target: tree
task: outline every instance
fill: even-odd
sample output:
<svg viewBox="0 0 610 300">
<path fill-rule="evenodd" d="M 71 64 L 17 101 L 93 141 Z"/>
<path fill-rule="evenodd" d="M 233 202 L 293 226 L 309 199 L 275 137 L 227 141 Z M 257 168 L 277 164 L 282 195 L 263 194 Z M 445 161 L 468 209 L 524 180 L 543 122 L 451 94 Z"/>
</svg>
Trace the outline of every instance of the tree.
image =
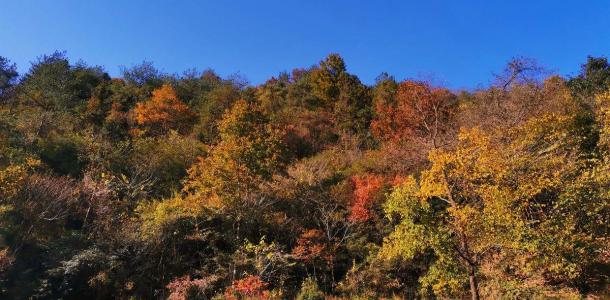
<svg viewBox="0 0 610 300">
<path fill-rule="evenodd" d="M 534 83 L 540 78 L 543 70 L 533 59 L 522 57 L 517 57 L 509 60 L 501 74 L 495 74 L 496 80 L 495 86 L 500 88 L 503 91 L 508 91 L 512 86 L 519 85 L 524 85 Z"/>
<path fill-rule="evenodd" d="M 496 76 L 496 81 L 490 88 L 475 91 L 471 93 L 462 93 L 460 100 L 460 126 L 468 128 L 478 127 L 487 131 L 495 131 L 494 135 L 501 133 L 524 124 L 532 118 L 541 116 L 550 112 L 563 113 L 567 110 L 574 112 L 578 105 L 568 87 L 565 80 L 558 75 L 548 76 L 544 81 L 542 75 L 546 73 L 541 67 L 537 66 L 533 60 L 525 59 L 516 59 L 509 62 L 501 74 Z"/>
<path fill-rule="evenodd" d="M 286 106 L 288 90 L 289 81 L 289 77 L 286 73 L 282 73 L 278 78 L 273 77 L 258 88 L 257 89 L 257 98 L 260 102 L 263 109 L 271 114 L 277 114 L 278 111 Z"/>
<path fill-rule="evenodd" d="M 375 106 L 376 116 L 371 125 L 373 134 L 381 140 L 395 142 L 419 140 L 436 148 L 444 145 L 443 136 L 449 133 L 454 126 L 452 122 L 456 111 L 456 96 L 446 89 L 431 87 L 427 82 L 405 81 L 398 85 L 395 96 L 391 97 L 385 96 L 376 101 Z"/>
<path fill-rule="evenodd" d="M 355 222 L 363 222 L 368 221 L 371 217 L 371 210 L 373 206 L 378 199 L 378 195 L 383 185 L 383 177 L 368 174 L 363 176 L 354 176 L 352 180 L 354 184 L 354 194 L 351 206 L 349 220 Z"/>
<path fill-rule="evenodd" d="M 325 60 L 321 61 L 318 69 L 314 69 L 312 76 L 312 78 L 314 89 L 314 93 L 321 99 L 330 103 L 336 101 L 340 93 L 340 81 L 346 74 L 346 67 L 344 61 L 340 55 L 334 53 L 328 55 Z"/>
<path fill-rule="evenodd" d="M 212 296 L 211 293 L 214 283 L 219 280 L 217 276 L 210 276 L 205 278 L 197 279 L 191 279 L 191 276 L 187 275 L 182 277 L 176 278 L 169 283 L 166 287 L 170 292 L 168 299 L 171 300 L 186 300 L 200 297 L 206 299 Z"/>
<path fill-rule="evenodd" d="M 148 61 L 143 61 L 142 63 L 135 65 L 130 68 L 122 67 L 123 78 L 129 86 L 130 85 L 135 86 L 141 89 L 141 96 L 150 95 L 151 91 L 162 86 L 167 76 L 161 72 L 156 68 L 152 62 Z"/>
<path fill-rule="evenodd" d="M 498 224 L 494 226 L 487 226 L 485 215 L 498 213 L 495 209 L 503 209 L 499 212 L 507 212 L 505 207 L 498 207 L 491 210 L 484 210 L 482 195 L 476 193 L 479 187 L 470 185 L 481 180 L 481 185 L 486 183 L 491 184 L 489 176 L 502 170 L 492 161 L 484 165 L 478 163 L 479 159 L 489 151 L 489 142 L 474 131 L 471 136 L 461 135 L 462 146 L 454 153 L 448 153 L 441 151 L 431 153 L 432 167 L 422 174 L 421 182 L 417 183 L 413 177 L 409 178 L 390 195 L 385 209 L 389 217 L 400 216 L 400 222 L 385 242 L 383 254 L 389 257 L 396 256 L 412 259 L 417 255 L 424 254 L 430 248 L 437 258 L 425 277 L 421 278 L 423 288 L 433 287 L 435 293 L 451 295 L 460 289 L 463 276 L 469 277 L 472 299 L 479 299 L 479 288 L 477 280 L 478 269 L 484 254 L 496 247 L 495 240 L 490 239 L 494 231 L 515 233 L 514 227 L 520 224 L 511 222 L 512 214 L 499 214 Z"/>
<path fill-rule="evenodd" d="M 303 282 L 300 290 L 296 298 L 298 300 L 322 300 L 326 298 L 323 292 L 319 288 L 315 278 L 307 277 Z"/>
<path fill-rule="evenodd" d="M 597 94 L 605 92 L 610 86 L 610 64 L 606 57 L 595 57 L 589 56 L 586 63 L 581 66 L 581 70 L 579 75 L 570 79 L 568 84 L 577 96 L 591 100 Z"/>
<path fill-rule="evenodd" d="M 71 65 L 64 52 L 56 52 L 50 55 L 45 55 L 39 58 L 37 62 L 33 63 L 30 69 L 23 78 L 23 82 L 20 86 L 18 95 L 23 103 L 44 109 L 44 110 L 57 111 L 73 109 L 82 105 L 91 97 L 92 92 L 97 85 L 103 81 L 109 79 L 108 75 L 99 67 L 89 67 L 83 64 Z"/>
<path fill-rule="evenodd" d="M 341 56 L 333 53 L 328 55 L 325 60 L 321 61 L 318 68 L 314 68 L 311 72 L 312 90 L 313 94 L 318 98 L 322 100 L 322 106 L 333 111 L 335 124 L 337 128 L 350 134 L 356 133 L 363 134 L 368 127 L 370 121 L 371 113 L 370 109 L 371 99 L 369 89 L 361 83 L 357 77 L 348 73 L 346 69 L 345 63 Z"/>
<path fill-rule="evenodd" d="M 276 129 L 270 126 L 265 115 L 253 104 L 240 100 L 229 110 L 225 113 L 218 125 L 220 134 L 220 142 L 212 147 L 207 157 L 202 158 L 189 169 L 188 176 L 184 189 L 194 198 L 208 206 L 220 208 L 235 212 L 238 220 L 243 217 L 243 211 L 263 207 L 269 204 L 264 197 L 259 197 L 262 186 L 271 181 L 273 175 L 283 170 L 285 157 L 284 146 Z"/>
<path fill-rule="evenodd" d="M 266 237 L 264 235 L 257 244 L 252 243 L 248 241 L 241 245 L 233 255 L 233 268 L 232 277 L 249 274 L 254 274 L 272 286 L 283 288 L 285 283 L 290 277 L 289 271 L 294 264 L 292 261 L 292 257 L 289 253 L 285 253 L 279 243 L 273 242 L 269 243 L 265 241 Z"/>
<path fill-rule="evenodd" d="M 2 97 L 6 91 L 14 85 L 18 76 L 18 73 L 16 69 L 16 64 L 12 64 L 7 58 L 0 56 L 0 97 Z"/>
<path fill-rule="evenodd" d="M 315 266 L 317 261 L 327 262 L 331 260 L 332 252 L 332 247 L 328 245 L 323 232 L 321 230 L 311 229 L 303 232 L 296 241 L 296 245 L 292 252 L 294 257 L 298 260 L 300 260 L 308 264 L 312 264 L 315 271 Z"/>
<path fill-rule="evenodd" d="M 209 86 L 210 90 L 194 98 L 191 105 L 197 113 L 199 117 L 193 131 L 197 134 L 199 138 L 209 144 L 218 143 L 219 134 L 217 125 L 226 110 L 232 107 L 235 102 L 240 99 L 241 93 L 239 84 L 230 80 L 223 80 L 214 73 L 209 71 L 202 74 L 200 81 L 202 85 Z"/>
<path fill-rule="evenodd" d="M 205 146 L 196 139 L 189 137 L 180 135 L 173 131 L 164 136 L 148 137 L 134 139 L 131 144 L 132 152 L 126 163 L 125 167 L 134 170 L 139 170 L 143 175 L 150 176 L 155 183 L 152 188 L 153 196 L 169 196 L 175 192 L 180 191 L 181 187 L 181 183 L 185 178 L 187 174 L 187 170 L 193 163 L 197 162 L 197 158 L 205 153 Z"/>
<path fill-rule="evenodd" d="M 227 290 L 224 295 L 229 299 L 238 299 L 245 298 L 264 299 L 269 297 L 269 292 L 267 289 L 268 283 L 262 280 L 259 276 L 255 275 L 250 275 L 243 278 L 244 279 L 235 280 Z"/>
<path fill-rule="evenodd" d="M 127 138 L 129 129 L 133 122 L 130 117 L 130 111 L 136 104 L 139 94 L 137 88 L 131 85 L 126 84 L 123 79 L 114 79 L 103 82 L 96 87 L 88 101 L 84 112 L 86 121 L 94 128 L 115 141 Z"/>
<path fill-rule="evenodd" d="M 581 194 L 583 186 L 578 178 L 589 173 L 580 173 L 587 161 L 580 158 L 579 137 L 569 133 L 574 125 L 574 116 L 550 113 L 512 129 L 502 140 L 494 140 L 477 128 L 462 132 L 455 150 L 435 150 L 430 153 L 431 167 L 423 172 L 418 182 L 412 177 L 392 193 L 387 202 L 386 212 L 389 217 L 399 216 L 398 225 L 386 240 L 382 254 L 390 257 L 395 256 L 411 258 L 431 250 L 436 258 L 426 275 L 420 279 L 424 288 L 430 285 L 438 295 L 459 291 L 464 278 L 469 278 L 472 299 L 479 299 L 481 279 L 486 277 L 482 269 L 499 271 L 488 275 L 491 279 L 501 277 L 504 282 L 525 281 L 540 277 L 544 280 L 568 282 L 587 273 L 585 266 L 595 257 L 593 249 L 601 247 L 580 228 L 591 221 L 578 213 L 577 206 L 588 207 L 586 211 L 600 211 L 590 206 L 598 202 Z M 569 259 L 576 253 L 580 253 L 580 261 Z M 508 268 L 522 277 L 504 273 Z M 494 280 L 488 279 L 485 286 Z M 544 286 L 539 287 L 544 294 Z M 508 284 L 502 288 L 510 289 Z"/>
<path fill-rule="evenodd" d="M 186 133 L 192 125 L 196 116 L 185 104 L 178 99 L 175 90 L 169 84 L 165 84 L 153 91 L 151 99 L 143 103 L 137 103 L 134 109 L 135 119 L 138 125 L 143 126 L 147 132 L 154 133 L 166 133 L 170 130 L 175 130 L 181 133 Z"/>
</svg>

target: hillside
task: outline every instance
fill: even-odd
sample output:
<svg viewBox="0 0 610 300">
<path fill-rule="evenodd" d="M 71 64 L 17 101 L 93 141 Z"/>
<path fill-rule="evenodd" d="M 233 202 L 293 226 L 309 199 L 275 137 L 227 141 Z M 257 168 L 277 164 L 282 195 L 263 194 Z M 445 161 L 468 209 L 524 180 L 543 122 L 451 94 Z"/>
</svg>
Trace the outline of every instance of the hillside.
<svg viewBox="0 0 610 300">
<path fill-rule="evenodd" d="M 0 56 L 0 294 L 9 299 L 292 299 L 461 298 L 508 299 L 610 297 L 610 65 L 605 57 L 587 57 L 579 74 L 569 78 L 551 74 L 530 59 L 511 59 L 486 88 L 458 91 L 417 79 L 398 79 L 382 73 L 373 85 L 363 84 L 338 54 L 331 54 L 314 66 L 280 74 L 255 87 L 236 75 L 224 79 L 211 70 L 186 72 L 181 75 L 164 74 L 147 62 L 125 70 L 121 77 L 111 78 L 102 67 L 70 62 L 63 52 L 39 57 L 23 75 L 9 59 Z"/>
</svg>

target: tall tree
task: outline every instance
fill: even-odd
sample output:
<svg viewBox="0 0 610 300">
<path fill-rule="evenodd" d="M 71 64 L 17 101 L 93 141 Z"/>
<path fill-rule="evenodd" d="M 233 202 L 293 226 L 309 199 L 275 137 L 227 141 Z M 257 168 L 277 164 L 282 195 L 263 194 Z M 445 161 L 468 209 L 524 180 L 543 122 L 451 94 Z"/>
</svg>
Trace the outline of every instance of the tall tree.
<svg viewBox="0 0 610 300">
<path fill-rule="evenodd" d="M 584 184 L 578 183 L 583 175 L 587 178 L 588 171 L 582 172 L 587 162 L 580 157 L 579 137 L 569 133 L 574 125 L 574 116 L 549 113 L 510 130 L 504 138 L 495 140 L 478 129 L 462 132 L 455 150 L 435 150 L 430 153 L 431 167 L 422 173 L 420 181 L 410 178 L 389 197 L 386 210 L 389 217 L 398 216 L 400 221 L 386 241 L 384 255 L 411 258 L 431 250 L 436 257 L 427 274 L 420 279 L 424 287 L 432 287 L 437 294 L 458 292 L 468 277 L 472 299 L 480 298 L 480 278 L 502 278 L 505 282 L 535 280 L 569 282 L 586 274 L 586 267 L 594 258 L 601 245 L 580 227 L 591 223 L 575 207 L 587 207 L 587 211 L 600 211 L 596 200 L 580 194 Z M 504 273 L 508 268 L 523 277 Z M 578 253 L 580 260 L 569 259 Z M 484 284 L 489 284 L 494 280 L 487 279 Z M 488 270 L 499 271 L 487 275 Z M 540 286 L 540 292 L 544 294 L 544 286 Z M 511 288 L 505 285 L 505 294 Z"/>
</svg>

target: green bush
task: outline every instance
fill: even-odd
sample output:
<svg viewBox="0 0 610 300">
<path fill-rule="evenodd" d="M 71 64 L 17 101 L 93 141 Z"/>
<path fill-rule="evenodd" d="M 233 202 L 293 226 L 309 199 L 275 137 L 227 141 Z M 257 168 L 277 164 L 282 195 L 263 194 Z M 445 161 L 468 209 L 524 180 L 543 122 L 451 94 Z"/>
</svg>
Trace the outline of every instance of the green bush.
<svg viewBox="0 0 610 300">
<path fill-rule="evenodd" d="M 298 294 L 296 300 L 321 300 L 325 299 L 324 293 L 320 290 L 316 281 L 314 278 L 308 277 L 303 281 L 301 289 Z"/>
</svg>

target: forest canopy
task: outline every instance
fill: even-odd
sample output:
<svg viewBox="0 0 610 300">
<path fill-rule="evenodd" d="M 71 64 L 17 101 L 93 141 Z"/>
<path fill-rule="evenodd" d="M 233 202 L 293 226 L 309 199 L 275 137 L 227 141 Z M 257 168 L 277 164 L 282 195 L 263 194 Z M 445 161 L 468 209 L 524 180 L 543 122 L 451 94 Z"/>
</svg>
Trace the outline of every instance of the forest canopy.
<svg viewBox="0 0 610 300">
<path fill-rule="evenodd" d="M 420 79 L 398 80 L 385 72 L 371 85 L 362 83 L 339 54 L 331 54 L 313 66 L 280 73 L 260 85 L 251 85 L 236 75 L 224 79 L 212 70 L 186 72 L 181 75 L 164 74 L 148 62 L 123 70 L 122 76 L 112 77 L 102 67 L 71 62 L 62 51 L 39 57 L 23 75 L 9 58 L 0 57 L 0 296 L 15 299 L 372 299 L 384 298 L 417 299 L 516 299 L 610 297 L 610 64 L 605 57 L 587 57 L 578 75 L 567 77 L 550 73 L 529 58 L 512 58 L 487 87 L 470 90 L 454 90 Z"/>
</svg>

